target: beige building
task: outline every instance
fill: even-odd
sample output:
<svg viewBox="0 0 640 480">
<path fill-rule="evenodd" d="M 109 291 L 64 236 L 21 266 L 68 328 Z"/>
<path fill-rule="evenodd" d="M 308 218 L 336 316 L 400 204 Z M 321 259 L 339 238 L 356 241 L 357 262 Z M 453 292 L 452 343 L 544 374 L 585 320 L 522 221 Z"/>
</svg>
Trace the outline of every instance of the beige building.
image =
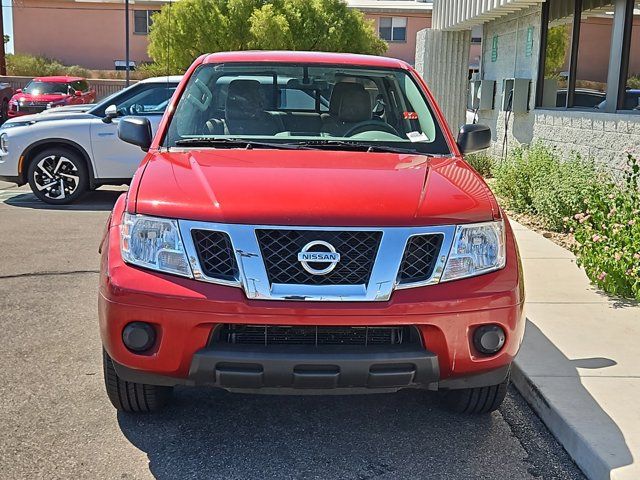
<svg viewBox="0 0 640 480">
<path fill-rule="evenodd" d="M 16 53 L 27 53 L 56 59 L 67 65 L 79 65 L 94 69 L 114 69 L 117 61 L 124 65 L 125 55 L 125 17 L 123 0 L 21 0 L 13 2 L 14 49 Z M 400 0 L 348 0 L 349 7 L 360 9 L 367 18 L 373 20 L 380 37 L 387 40 L 389 47 L 386 55 L 414 63 L 417 31 L 431 27 L 432 1 Z M 137 64 L 150 60 L 147 54 L 148 30 L 152 20 L 152 14 L 167 2 L 163 0 L 130 0 L 130 59 Z"/>
</svg>

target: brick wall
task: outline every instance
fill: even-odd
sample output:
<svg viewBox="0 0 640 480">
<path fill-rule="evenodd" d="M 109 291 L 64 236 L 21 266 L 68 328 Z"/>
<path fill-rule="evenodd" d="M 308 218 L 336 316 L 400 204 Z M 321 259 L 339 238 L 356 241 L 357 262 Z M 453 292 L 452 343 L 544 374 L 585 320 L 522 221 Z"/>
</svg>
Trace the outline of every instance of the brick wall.
<svg viewBox="0 0 640 480">
<path fill-rule="evenodd" d="M 575 111 L 565 111 L 539 110 L 534 113 L 533 136 L 534 138 L 557 148 L 566 154 L 577 152 L 583 156 L 593 158 L 600 163 L 614 170 L 618 170 L 625 166 L 626 152 L 630 151 L 640 153 L 640 115 L 634 115 L 595 113 Z"/>
</svg>

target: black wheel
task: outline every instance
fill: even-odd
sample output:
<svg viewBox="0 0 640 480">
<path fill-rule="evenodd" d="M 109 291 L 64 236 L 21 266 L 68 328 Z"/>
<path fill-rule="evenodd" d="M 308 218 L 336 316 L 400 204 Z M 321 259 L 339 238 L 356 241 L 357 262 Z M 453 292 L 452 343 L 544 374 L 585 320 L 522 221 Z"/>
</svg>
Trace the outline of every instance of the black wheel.
<svg viewBox="0 0 640 480">
<path fill-rule="evenodd" d="M 133 413 L 146 413 L 155 412 L 159 410 L 169 402 L 172 392 L 172 387 L 150 385 L 125 381 L 119 378 L 115 370 L 112 360 L 103 349 L 103 365 L 105 385 L 108 397 L 115 408 L 119 411 Z"/>
<path fill-rule="evenodd" d="M 8 100 L 4 99 L 0 107 L 0 122 L 3 123 L 8 119 L 8 112 L 9 108 L 8 104 Z"/>
<path fill-rule="evenodd" d="M 38 153 L 29 164 L 28 173 L 28 182 L 34 194 L 42 201 L 50 204 L 59 205 L 71 203 L 86 191 L 89 183 L 88 170 L 85 161 L 75 152 L 67 149 L 54 147 Z"/>
<path fill-rule="evenodd" d="M 443 393 L 443 400 L 447 408 L 457 413 L 474 414 L 484 414 L 489 413 L 498 409 L 502 403 L 506 395 L 509 382 L 509 376 L 504 382 L 495 385 L 473 388 L 454 390 L 450 390 Z"/>
</svg>

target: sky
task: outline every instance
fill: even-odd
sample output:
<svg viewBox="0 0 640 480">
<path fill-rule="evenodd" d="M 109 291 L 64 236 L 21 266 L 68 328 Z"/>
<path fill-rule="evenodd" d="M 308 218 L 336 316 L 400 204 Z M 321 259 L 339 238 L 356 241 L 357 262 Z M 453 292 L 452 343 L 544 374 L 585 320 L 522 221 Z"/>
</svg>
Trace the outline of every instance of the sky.
<svg viewBox="0 0 640 480">
<path fill-rule="evenodd" d="M 10 42 L 6 45 L 5 49 L 6 53 L 13 53 L 13 36 L 12 13 L 11 4 L 12 0 L 2 0 L 3 14 L 3 20 L 4 33 L 10 36 Z"/>
</svg>

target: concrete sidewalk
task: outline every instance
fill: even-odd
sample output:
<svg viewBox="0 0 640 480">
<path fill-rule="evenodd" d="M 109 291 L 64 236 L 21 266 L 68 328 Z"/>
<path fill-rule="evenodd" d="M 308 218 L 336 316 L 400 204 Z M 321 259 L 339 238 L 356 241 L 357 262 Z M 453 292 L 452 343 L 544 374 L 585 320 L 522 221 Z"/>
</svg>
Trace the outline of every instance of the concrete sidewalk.
<svg viewBox="0 0 640 480">
<path fill-rule="evenodd" d="M 583 271 L 576 266 L 575 258 L 570 252 L 512 220 L 523 261 L 527 294 L 527 323 L 524 343 L 517 358 L 512 378 L 516 386 L 590 480 L 613 479 L 638 480 L 640 474 L 640 304 L 610 298 L 592 288 Z"/>
</svg>

